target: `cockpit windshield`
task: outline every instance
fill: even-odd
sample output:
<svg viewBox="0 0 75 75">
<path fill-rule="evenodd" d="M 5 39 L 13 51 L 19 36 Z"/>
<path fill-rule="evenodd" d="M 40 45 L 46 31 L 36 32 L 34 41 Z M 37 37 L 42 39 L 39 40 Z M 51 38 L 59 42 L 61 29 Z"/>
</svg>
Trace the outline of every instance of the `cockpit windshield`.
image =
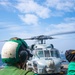
<svg viewBox="0 0 75 75">
<path fill-rule="evenodd" d="M 38 56 L 40 57 L 44 57 L 43 51 L 38 51 Z"/>
<path fill-rule="evenodd" d="M 59 58 L 60 56 L 58 51 L 57 50 L 53 51 L 51 49 L 50 53 L 51 51 L 51 57 L 55 57 Z"/>
<path fill-rule="evenodd" d="M 38 51 L 38 56 L 41 57 L 55 57 L 59 58 L 60 56 L 58 51 L 56 50 L 50 50 L 52 51 L 48 50 L 43 50 L 41 51 L 42 50 Z"/>
<path fill-rule="evenodd" d="M 50 57 L 50 53 L 48 49 L 47 51 L 44 51 L 45 57 Z"/>
</svg>

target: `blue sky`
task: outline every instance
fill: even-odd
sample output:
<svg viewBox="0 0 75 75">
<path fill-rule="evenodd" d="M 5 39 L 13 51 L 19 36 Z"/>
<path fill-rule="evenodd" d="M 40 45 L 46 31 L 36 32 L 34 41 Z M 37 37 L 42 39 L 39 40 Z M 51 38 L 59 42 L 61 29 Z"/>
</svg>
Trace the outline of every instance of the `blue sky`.
<svg viewBox="0 0 75 75">
<path fill-rule="evenodd" d="M 16 36 L 17 37 L 24 38 L 31 37 L 39 35 L 48 35 L 61 32 L 74 31 L 75 31 L 75 0 L 0 0 L 0 40 L 6 40 Z M 58 38 L 53 40 L 48 40 L 47 43 L 50 44 L 54 44 L 55 48 L 59 49 L 61 51 L 59 52 L 64 51 L 65 53 L 65 50 L 70 49 L 75 49 L 75 34 L 71 34 L 67 35 L 55 36 L 52 37 Z M 0 42 L 0 51 L 1 53 L 1 49 L 4 43 L 5 42 Z M 35 42 L 33 41 L 25 41 L 30 45 Z"/>
</svg>

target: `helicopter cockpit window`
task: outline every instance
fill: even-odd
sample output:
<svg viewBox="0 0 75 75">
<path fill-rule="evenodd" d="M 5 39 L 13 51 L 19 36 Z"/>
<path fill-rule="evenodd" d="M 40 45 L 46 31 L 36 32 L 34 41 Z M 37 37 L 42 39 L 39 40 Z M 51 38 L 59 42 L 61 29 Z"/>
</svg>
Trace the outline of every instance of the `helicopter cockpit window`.
<svg viewBox="0 0 75 75">
<path fill-rule="evenodd" d="M 56 57 L 59 58 L 60 56 L 58 51 L 56 49 L 55 51 L 51 51 L 51 55 L 52 57 Z"/>
<path fill-rule="evenodd" d="M 43 51 L 38 51 L 38 56 L 40 57 L 44 57 Z"/>
<path fill-rule="evenodd" d="M 45 57 L 50 57 L 50 54 L 48 50 L 46 51 L 44 51 Z"/>
<path fill-rule="evenodd" d="M 42 50 L 42 48 L 38 48 L 35 50 Z"/>
</svg>

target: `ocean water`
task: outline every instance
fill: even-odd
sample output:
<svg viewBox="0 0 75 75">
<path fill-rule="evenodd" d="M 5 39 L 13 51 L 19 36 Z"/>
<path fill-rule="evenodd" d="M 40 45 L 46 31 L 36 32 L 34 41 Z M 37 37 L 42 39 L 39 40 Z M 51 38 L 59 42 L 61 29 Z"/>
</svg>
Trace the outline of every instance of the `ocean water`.
<svg viewBox="0 0 75 75">
<path fill-rule="evenodd" d="M 0 57 L 0 66 L 2 66 L 4 64 L 1 59 L 1 55 Z"/>
<path fill-rule="evenodd" d="M 69 63 L 66 59 L 64 54 L 60 54 L 62 60 L 66 61 L 64 62 L 62 63 L 64 64 L 69 64 Z"/>
</svg>

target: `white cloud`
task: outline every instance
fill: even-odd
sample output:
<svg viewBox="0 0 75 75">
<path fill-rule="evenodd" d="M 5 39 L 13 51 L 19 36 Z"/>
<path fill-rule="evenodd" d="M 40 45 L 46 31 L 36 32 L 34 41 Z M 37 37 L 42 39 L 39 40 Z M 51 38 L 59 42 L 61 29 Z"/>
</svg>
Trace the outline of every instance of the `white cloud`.
<svg viewBox="0 0 75 75">
<path fill-rule="evenodd" d="M 49 7 L 56 7 L 56 6 L 59 2 L 61 0 L 46 0 L 45 5 L 47 5 Z"/>
<path fill-rule="evenodd" d="M 19 3 L 15 6 L 21 13 L 33 13 L 37 15 L 39 16 L 37 17 L 44 18 L 48 18 L 50 16 L 49 12 L 50 14 L 50 9 L 49 9 L 46 7 L 42 5 L 40 5 L 32 0 L 27 0 L 29 1 L 24 1 L 24 4 L 23 1 L 19 1 L 21 2 Z"/>
<path fill-rule="evenodd" d="M 75 22 L 75 17 L 70 17 L 72 18 L 65 18 L 64 21 L 69 22 Z"/>
<path fill-rule="evenodd" d="M 11 36 L 21 37 L 19 38 L 24 38 L 29 37 L 29 33 L 28 35 L 27 32 L 23 31 L 21 32 L 13 32 L 12 31 Z"/>
<path fill-rule="evenodd" d="M 66 32 L 75 31 L 75 17 L 70 17 L 72 18 L 68 17 L 65 17 L 67 18 L 64 18 L 63 22 L 57 24 L 53 24 L 47 25 L 49 26 L 45 28 L 46 32 L 45 30 L 46 33 L 44 33 L 48 35 L 51 34 L 59 33 Z"/>
<path fill-rule="evenodd" d="M 18 31 L 22 29 L 21 26 L 20 26 L 12 25 L 14 26 L 9 26 L 8 30 L 11 31 Z"/>
<path fill-rule="evenodd" d="M 62 23 L 55 26 L 57 27 L 54 27 L 60 31 L 65 32 L 66 31 L 70 31 L 75 30 L 75 23 Z"/>
<path fill-rule="evenodd" d="M 6 9 L 4 10 L 15 12 L 14 5 L 12 4 L 13 3 L 8 0 L 1 0 L 0 2 L 0 6 L 4 7 L 2 8 L 0 8 L 1 9 Z M 14 4 L 15 4 L 15 3 L 14 2 Z"/>
<path fill-rule="evenodd" d="M 25 14 L 27 15 L 22 16 L 24 15 L 19 15 L 19 16 L 21 19 L 22 20 L 27 24 L 32 25 L 38 25 L 38 17 L 33 14 Z"/>
<path fill-rule="evenodd" d="M 64 33 L 66 32 L 75 31 L 75 22 L 71 23 L 66 23 L 54 24 L 49 25 L 46 30 L 45 34 L 48 35 L 53 35 L 53 34 L 55 35 L 52 37 L 60 39 L 70 38 L 74 37 L 74 35 L 70 37 L 69 35 L 60 35 L 60 36 L 54 34 L 56 34 L 65 32 Z"/>
<path fill-rule="evenodd" d="M 57 10 L 72 11 L 74 11 L 75 9 L 75 0 L 46 0 L 45 6 L 46 5 L 49 7 L 51 7 Z"/>
<path fill-rule="evenodd" d="M 49 25 L 47 29 L 46 28 L 47 31 L 45 32 L 49 32 L 46 34 L 51 34 L 63 32 L 71 31 L 75 31 L 75 22 L 71 23 L 66 23 L 54 24 Z"/>
<path fill-rule="evenodd" d="M 22 29 L 21 25 L 18 25 L 11 22 L 0 22 L 0 29 L 4 31 L 10 31 L 8 32 L 18 31 Z"/>
<path fill-rule="evenodd" d="M 0 5 L 7 6 L 11 3 L 8 2 L 8 0 L 0 0 Z"/>
</svg>

